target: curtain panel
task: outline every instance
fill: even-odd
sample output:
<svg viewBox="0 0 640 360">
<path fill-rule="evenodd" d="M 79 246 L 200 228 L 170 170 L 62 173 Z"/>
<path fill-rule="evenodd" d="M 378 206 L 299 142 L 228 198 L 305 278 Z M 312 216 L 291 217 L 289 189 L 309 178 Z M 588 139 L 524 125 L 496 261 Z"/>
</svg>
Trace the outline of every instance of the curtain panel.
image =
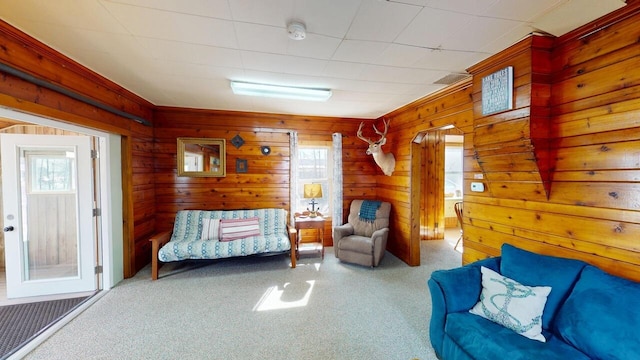
<svg viewBox="0 0 640 360">
<path fill-rule="evenodd" d="M 343 172 L 342 149 L 342 133 L 332 133 L 333 147 L 333 189 L 333 201 L 332 224 L 332 228 L 343 224 Z"/>
</svg>

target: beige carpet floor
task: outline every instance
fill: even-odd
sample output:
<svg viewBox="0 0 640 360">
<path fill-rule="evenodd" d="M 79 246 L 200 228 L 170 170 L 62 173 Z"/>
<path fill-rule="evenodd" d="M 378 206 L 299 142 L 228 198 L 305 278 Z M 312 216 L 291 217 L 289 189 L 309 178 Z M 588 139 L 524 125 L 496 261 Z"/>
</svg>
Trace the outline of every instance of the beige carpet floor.
<svg viewBox="0 0 640 360">
<path fill-rule="evenodd" d="M 290 269 L 287 256 L 258 257 L 209 262 L 186 262 L 164 265 L 159 281 L 150 281 L 150 268 L 145 268 L 134 277 L 123 281 L 29 354 L 28 359 L 383 359 L 436 359 L 429 342 L 428 329 L 431 307 L 426 282 L 433 270 L 457 267 L 461 262 L 460 253 L 453 250 L 454 241 L 425 241 L 421 246 L 421 267 L 410 267 L 388 252 L 376 269 L 342 263 L 336 259 L 331 248 L 326 248 L 324 261 L 315 254 L 303 255 L 296 269 Z"/>
</svg>

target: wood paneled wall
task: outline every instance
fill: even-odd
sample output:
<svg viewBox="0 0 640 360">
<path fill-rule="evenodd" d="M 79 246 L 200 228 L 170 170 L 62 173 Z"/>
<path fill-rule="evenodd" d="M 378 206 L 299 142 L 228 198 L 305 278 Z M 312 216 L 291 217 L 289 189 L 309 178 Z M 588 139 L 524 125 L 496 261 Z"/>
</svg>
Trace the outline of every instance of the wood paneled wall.
<svg viewBox="0 0 640 360">
<path fill-rule="evenodd" d="M 384 116 L 390 123 L 386 150 L 394 152 L 396 159 L 396 171 L 391 176 L 377 175 L 378 197 L 392 203 L 391 226 L 391 233 L 388 250 L 410 265 L 420 265 L 419 249 L 421 234 L 437 232 L 432 228 L 427 228 L 429 220 L 421 221 L 422 208 L 442 206 L 433 202 L 437 200 L 425 193 L 429 189 L 425 163 L 434 160 L 427 157 L 425 140 L 427 132 L 438 131 L 438 136 L 433 136 L 435 142 L 450 130 L 437 130 L 452 124 L 456 129 L 451 133 L 473 134 L 473 105 L 471 95 L 471 80 L 466 80 L 450 87 L 436 94 L 424 98 Z M 465 136 L 465 160 L 473 155 L 472 150 L 468 149 L 468 136 Z M 437 182 L 437 178 L 431 177 L 432 182 Z M 434 219 L 433 223 L 444 220 Z"/>
<path fill-rule="evenodd" d="M 478 164 L 482 170 L 478 175 L 482 175 L 486 178 L 487 192 L 478 196 L 493 196 L 512 199 L 546 200 L 549 192 L 551 162 L 549 158 L 549 108 L 551 60 L 550 50 L 553 43 L 553 38 L 544 36 L 531 36 L 500 53 L 470 68 L 469 72 L 473 75 L 474 119 L 474 135 L 473 147 Z M 495 114 L 484 116 L 482 112 L 482 82 L 483 78 L 509 66 L 513 68 L 513 109 Z"/>
<path fill-rule="evenodd" d="M 167 230 L 171 228 L 176 211 L 183 209 L 237 209 L 261 207 L 281 207 L 289 210 L 290 129 L 297 131 L 299 142 L 332 142 L 332 133 L 343 133 L 344 208 L 345 218 L 352 198 L 375 198 L 376 192 L 375 186 L 377 170 L 371 157 L 365 154 L 366 144 L 355 137 L 361 119 L 314 117 L 226 111 L 199 110 L 161 107 L 156 110 L 154 118 L 155 128 L 153 152 L 157 207 L 156 216 L 157 222 L 156 231 Z M 178 137 L 222 138 L 226 140 L 226 176 L 217 178 L 177 177 L 176 143 Z M 237 173 L 236 168 L 236 159 L 247 160 L 248 168 L 246 173 Z M 239 149 L 231 144 L 231 139 L 238 134 L 244 139 L 244 143 Z M 271 147 L 271 154 L 263 155 L 259 149 L 263 144 Z M 331 224 L 328 220 L 325 234 L 331 234 Z M 330 236 L 325 236 L 325 244 L 330 245 Z"/>
<path fill-rule="evenodd" d="M 148 255 L 141 252 L 154 228 L 154 198 L 152 158 L 153 154 L 149 151 L 153 136 L 152 128 L 73 99 L 60 93 L 38 86 L 8 74 L 0 73 L 0 105 L 68 123 L 121 135 L 123 140 L 123 165 L 125 248 L 125 277 L 129 277 L 148 263 Z M 0 62 L 125 112 L 150 120 L 152 119 L 153 105 L 109 80 L 87 69 L 52 49 L 28 36 L 4 22 L 0 20 Z"/>
<path fill-rule="evenodd" d="M 514 58 L 516 109 L 487 119 L 479 116 L 481 96 L 478 78 L 474 78 L 474 97 L 476 118 L 475 151 L 478 151 L 478 136 L 492 136 L 477 127 L 504 117 L 526 119 L 532 108 L 538 106 L 540 113 L 549 113 L 549 175 L 548 198 L 540 195 L 544 191 L 534 172 L 543 170 L 531 167 L 532 161 L 546 156 L 537 154 L 535 159 L 523 158 L 515 147 L 501 149 L 502 156 L 485 156 L 481 168 L 465 157 L 465 178 L 483 169 L 490 191 L 480 194 L 467 192 L 464 197 L 464 263 L 500 254 L 500 244 L 509 243 L 539 253 L 581 259 L 600 267 L 611 273 L 640 281 L 640 184 L 640 49 L 640 16 L 638 2 L 630 2 L 624 9 L 554 41 L 549 57 L 550 73 L 536 76 L 535 62 L 527 64 L 521 56 Z M 504 61 L 509 49 L 486 62 L 502 66 L 510 61 Z M 550 86 L 535 87 L 535 78 L 548 78 Z M 522 134 L 512 130 L 502 134 L 509 138 L 518 137 Z"/>
</svg>

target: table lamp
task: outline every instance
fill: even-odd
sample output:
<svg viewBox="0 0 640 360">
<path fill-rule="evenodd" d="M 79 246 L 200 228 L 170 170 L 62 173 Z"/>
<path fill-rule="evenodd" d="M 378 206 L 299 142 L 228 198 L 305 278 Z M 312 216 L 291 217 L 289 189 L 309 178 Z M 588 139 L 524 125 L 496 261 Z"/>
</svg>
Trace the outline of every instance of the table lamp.
<svg viewBox="0 0 640 360">
<path fill-rule="evenodd" d="M 310 210 L 309 217 L 313 218 L 318 216 L 315 206 L 318 203 L 314 200 L 323 196 L 322 191 L 322 184 L 304 184 L 304 195 L 303 195 L 305 199 L 311 199 L 310 205 L 312 205 L 312 209 Z"/>
</svg>

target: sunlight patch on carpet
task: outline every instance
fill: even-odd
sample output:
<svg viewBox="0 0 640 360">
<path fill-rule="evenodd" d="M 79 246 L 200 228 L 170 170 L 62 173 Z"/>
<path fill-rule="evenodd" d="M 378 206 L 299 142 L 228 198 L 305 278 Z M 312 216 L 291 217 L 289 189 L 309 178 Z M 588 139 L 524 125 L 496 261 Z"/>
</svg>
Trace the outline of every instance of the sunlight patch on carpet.
<svg viewBox="0 0 640 360">
<path fill-rule="evenodd" d="M 278 286 L 273 286 L 267 289 L 256 305 L 254 306 L 253 311 L 264 311 L 303 307 L 307 305 L 311 295 L 313 288 L 315 284 L 315 280 L 310 280 L 303 282 L 285 283 L 282 287 Z"/>
</svg>

